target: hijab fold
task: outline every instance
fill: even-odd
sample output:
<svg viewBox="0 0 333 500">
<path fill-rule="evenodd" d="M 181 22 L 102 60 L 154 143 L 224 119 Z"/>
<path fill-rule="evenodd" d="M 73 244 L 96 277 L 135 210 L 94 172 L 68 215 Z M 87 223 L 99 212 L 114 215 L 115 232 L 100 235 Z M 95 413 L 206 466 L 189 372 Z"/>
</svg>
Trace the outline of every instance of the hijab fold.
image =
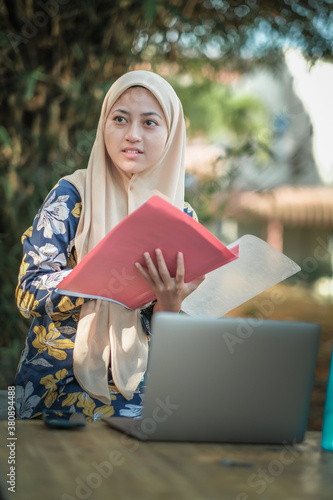
<svg viewBox="0 0 333 500">
<path fill-rule="evenodd" d="M 65 178 L 78 189 L 82 202 L 82 209 L 75 239 L 75 245 L 78 262 L 99 243 L 101 239 L 123 219 L 156 193 L 183 211 L 184 199 L 185 127 L 182 106 L 172 87 L 161 77 L 154 73 L 145 71 L 132 71 L 122 76 L 111 86 L 103 102 L 95 140 L 86 170 L 79 170 Z M 107 404 L 111 403 L 108 385 L 108 369 L 110 361 L 113 381 L 118 390 L 127 400 L 131 399 L 147 368 L 148 354 L 147 335 L 143 328 L 139 310 L 129 310 L 113 302 L 93 299 L 83 304 L 78 324 L 74 349 L 74 374 L 81 387 L 90 395 Z M 105 148 L 104 135 L 105 124 L 111 108 L 122 93 L 132 86 L 141 86 L 149 90 L 157 99 L 163 110 L 168 125 L 168 138 L 161 158 L 157 164 L 142 172 L 129 176 L 114 165 Z"/>
</svg>

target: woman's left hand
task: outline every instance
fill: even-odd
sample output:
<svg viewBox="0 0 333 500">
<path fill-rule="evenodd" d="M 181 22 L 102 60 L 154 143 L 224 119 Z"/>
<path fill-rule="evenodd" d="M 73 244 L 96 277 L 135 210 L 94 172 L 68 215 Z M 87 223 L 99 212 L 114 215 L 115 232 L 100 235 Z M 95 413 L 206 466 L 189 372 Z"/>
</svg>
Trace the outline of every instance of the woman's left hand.
<svg viewBox="0 0 333 500">
<path fill-rule="evenodd" d="M 160 311 L 179 312 L 181 308 L 182 301 L 195 290 L 202 282 L 206 276 L 202 276 L 192 282 L 184 283 L 185 269 L 184 259 L 181 251 L 177 255 L 177 262 L 176 277 L 171 277 L 162 253 L 160 249 L 156 249 L 157 269 L 151 258 L 149 253 L 145 252 L 144 256 L 147 268 L 146 270 L 138 263 L 135 264 L 141 274 L 147 281 L 153 289 L 156 295 L 157 301 L 154 307 L 154 312 Z"/>
</svg>

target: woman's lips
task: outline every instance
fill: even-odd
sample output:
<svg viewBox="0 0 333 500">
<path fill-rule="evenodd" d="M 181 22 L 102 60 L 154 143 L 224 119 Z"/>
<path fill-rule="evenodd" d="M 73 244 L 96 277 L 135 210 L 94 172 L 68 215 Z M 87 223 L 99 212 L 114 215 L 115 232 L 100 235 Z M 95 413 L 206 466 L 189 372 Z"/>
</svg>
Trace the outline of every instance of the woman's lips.
<svg viewBox="0 0 333 500">
<path fill-rule="evenodd" d="M 123 154 L 128 158 L 136 158 L 142 154 L 143 153 L 141 150 L 134 148 L 127 148 L 122 150 Z"/>
</svg>

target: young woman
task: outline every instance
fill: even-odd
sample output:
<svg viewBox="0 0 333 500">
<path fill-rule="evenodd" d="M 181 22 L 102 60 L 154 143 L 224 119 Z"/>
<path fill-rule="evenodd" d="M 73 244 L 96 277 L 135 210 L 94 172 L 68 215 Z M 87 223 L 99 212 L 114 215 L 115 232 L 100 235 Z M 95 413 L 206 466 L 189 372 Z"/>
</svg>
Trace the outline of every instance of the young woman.
<svg viewBox="0 0 333 500">
<path fill-rule="evenodd" d="M 184 283 L 184 262 L 181 252 L 177 257 L 177 270 L 175 278 L 170 276 L 160 249 L 156 249 L 157 269 L 148 253 L 144 254 L 146 269 L 138 264 L 137 268 L 154 290 L 157 301 L 141 310 L 132 311 L 109 301 L 78 298 L 58 294 L 55 287 L 88 252 L 119 222 L 153 195 L 158 194 L 193 217 L 193 209 L 184 203 L 184 173 L 185 129 L 182 106 L 172 87 L 161 77 L 151 72 L 134 71 L 124 75 L 113 84 L 104 100 L 95 140 L 87 168 L 62 179 L 49 194 L 30 227 L 22 237 L 24 255 L 20 270 L 16 296 L 20 312 L 33 320 L 19 365 L 16 382 L 17 415 L 21 418 L 39 417 L 45 409 L 83 413 L 90 420 L 96 420 L 104 416 L 140 416 L 141 400 L 148 357 L 148 342 L 151 315 L 157 311 L 179 312 L 183 299 L 198 287 L 203 277 L 191 283 Z"/>
</svg>

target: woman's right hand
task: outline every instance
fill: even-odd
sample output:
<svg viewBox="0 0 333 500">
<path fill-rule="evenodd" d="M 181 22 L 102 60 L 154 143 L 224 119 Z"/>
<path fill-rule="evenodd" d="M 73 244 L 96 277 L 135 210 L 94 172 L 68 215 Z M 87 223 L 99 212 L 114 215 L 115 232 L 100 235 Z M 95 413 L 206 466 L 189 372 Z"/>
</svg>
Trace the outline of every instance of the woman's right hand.
<svg viewBox="0 0 333 500">
<path fill-rule="evenodd" d="M 160 248 L 155 250 L 157 262 L 157 268 L 155 265 L 149 253 L 145 252 L 144 257 L 147 267 L 146 269 L 138 263 L 135 264 L 141 274 L 147 281 L 154 291 L 157 299 L 154 308 L 154 312 L 162 311 L 177 312 L 181 310 L 182 303 L 185 298 L 195 291 L 204 280 L 206 276 L 202 276 L 191 282 L 187 283 L 184 282 L 185 272 L 185 267 L 183 254 L 180 251 L 177 255 L 177 260 L 176 277 L 171 277 Z"/>
</svg>

